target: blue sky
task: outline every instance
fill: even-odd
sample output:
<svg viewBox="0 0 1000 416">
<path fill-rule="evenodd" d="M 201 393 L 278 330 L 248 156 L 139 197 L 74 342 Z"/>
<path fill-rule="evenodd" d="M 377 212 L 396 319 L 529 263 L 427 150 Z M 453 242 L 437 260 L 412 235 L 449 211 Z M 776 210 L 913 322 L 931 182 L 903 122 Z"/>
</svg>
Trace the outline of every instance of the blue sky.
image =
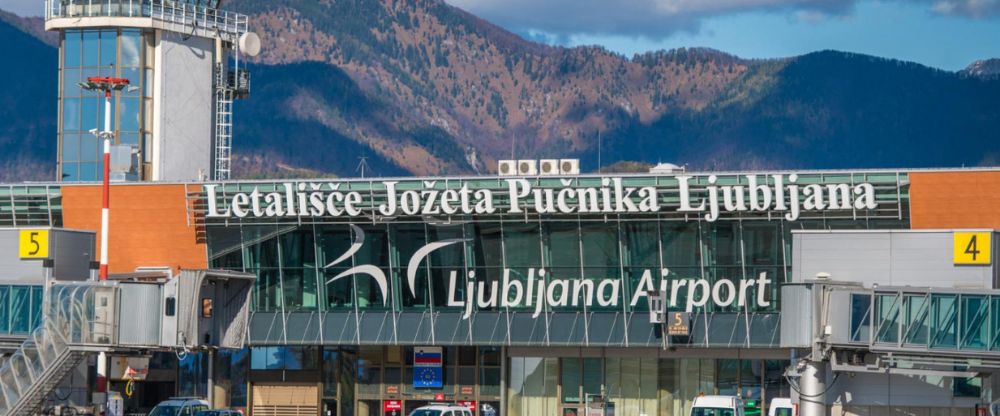
<svg viewBox="0 0 1000 416">
<path fill-rule="evenodd" d="M 599 45 L 628 56 L 651 50 L 701 46 L 714 48 L 746 58 L 768 58 L 792 56 L 819 50 L 830 49 L 862 53 L 910 61 L 947 70 L 958 70 L 979 59 L 1000 57 L 1000 0 L 894 0 L 888 1 L 852 0 L 494 0 L 446 0 L 451 3 L 531 39 L 564 46 Z M 576 3 L 575 11 L 587 8 L 587 12 L 559 13 L 557 3 Z M 535 6 L 540 1 L 547 5 Z"/>
<path fill-rule="evenodd" d="M 832 49 L 906 60 L 948 70 L 959 70 L 976 60 L 1000 56 L 1000 0 L 444 0 L 530 39 L 567 46 L 600 45 L 627 56 L 653 50 L 683 47 L 711 47 L 746 58 L 768 58 L 792 56 L 819 50 Z M 22 15 L 41 15 L 43 0 L 0 0 L 0 7 Z"/>
</svg>

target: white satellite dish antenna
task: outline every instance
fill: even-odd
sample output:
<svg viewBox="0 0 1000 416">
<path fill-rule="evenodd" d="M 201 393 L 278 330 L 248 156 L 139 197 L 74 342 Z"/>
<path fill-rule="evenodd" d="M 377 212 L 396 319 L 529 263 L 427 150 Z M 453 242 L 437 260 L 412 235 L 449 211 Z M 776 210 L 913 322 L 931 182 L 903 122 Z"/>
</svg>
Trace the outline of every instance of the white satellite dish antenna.
<svg viewBox="0 0 1000 416">
<path fill-rule="evenodd" d="M 240 51 L 246 55 L 252 57 L 259 55 L 261 48 L 261 39 L 255 32 L 246 32 L 239 37 L 238 44 Z"/>
</svg>

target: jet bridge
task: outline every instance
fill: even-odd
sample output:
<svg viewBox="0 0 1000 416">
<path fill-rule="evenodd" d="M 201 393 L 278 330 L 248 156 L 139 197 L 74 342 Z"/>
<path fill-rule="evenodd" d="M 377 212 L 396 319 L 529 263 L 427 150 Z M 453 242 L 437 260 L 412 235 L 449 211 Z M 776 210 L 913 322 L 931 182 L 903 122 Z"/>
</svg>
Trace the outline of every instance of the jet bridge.
<svg viewBox="0 0 1000 416">
<path fill-rule="evenodd" d="M 182 271 L 178 277 L 145 281 L 138 280 L 66 282 L 51 282 L 46 287 L 40 324 L 27 338 L 20 347 L 0 368 L 0 415 L 31 415 L 38 412 L 46 397 L 70 370 L 80 364 L 87 354 L 101 352 L 123 354 L 143 353 L 168 350 L 195 350 L 219 348 L 243 348 L 246 339 L 251 289 L 255 279 L 253 274 L 208 270 Z"/>
</svg>

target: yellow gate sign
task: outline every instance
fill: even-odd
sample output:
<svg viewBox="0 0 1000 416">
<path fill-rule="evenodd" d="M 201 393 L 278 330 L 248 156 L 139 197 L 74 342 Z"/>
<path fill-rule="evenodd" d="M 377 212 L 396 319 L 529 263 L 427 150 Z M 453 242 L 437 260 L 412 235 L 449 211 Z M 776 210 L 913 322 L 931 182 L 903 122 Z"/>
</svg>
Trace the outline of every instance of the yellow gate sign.
<svg viewBox="0 0 1000 416">
<path fill-rule="evenodd" d="M 49 256 L 49 230 L 35 229 L 37 230 L 20 230 L 19 235 L 19 257 L 22 259 L 47 259 Z"/>
<path fill-rule="evenodd" d="M 991 248 L 992 232 L 954 232 L 953 255 L 954 264 L 961 265 L 987 265 L 991 264 Z"/>
</svg>

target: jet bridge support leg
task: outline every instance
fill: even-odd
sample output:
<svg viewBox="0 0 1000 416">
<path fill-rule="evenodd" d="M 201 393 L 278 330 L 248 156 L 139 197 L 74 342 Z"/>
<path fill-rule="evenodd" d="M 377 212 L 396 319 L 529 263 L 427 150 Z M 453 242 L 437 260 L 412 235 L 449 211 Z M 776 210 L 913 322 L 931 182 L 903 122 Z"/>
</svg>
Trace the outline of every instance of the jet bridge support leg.
<svg viewBox="0 0 1000 416">
<path fill-rule="evenodd" d="M 827 382 L 826 384 L 827 362 L 806 361 L 805 366 L 802 371 L 799 383 L 799 401 L 800 405 L 799 414 L 802 416 L 828 416 L 829 409 L 826 398 Z"/>
</svg>

